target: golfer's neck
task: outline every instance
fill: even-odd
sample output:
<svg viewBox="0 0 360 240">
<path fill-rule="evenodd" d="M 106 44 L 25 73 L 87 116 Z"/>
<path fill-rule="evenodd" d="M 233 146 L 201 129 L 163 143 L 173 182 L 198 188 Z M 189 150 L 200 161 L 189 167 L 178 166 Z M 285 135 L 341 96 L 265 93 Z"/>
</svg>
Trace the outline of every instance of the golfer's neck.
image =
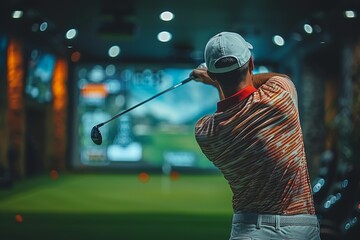
<svg viewBox="0 0 360 240">
<path fill-rule="evenodd" d="M 227 88 L 222 88 L 222 90 L 224 94 L 225 98 L 227 98 L 235 94 L 241 90 L 249 86 L 253 86 L 253 82 L 251 78 L 252 77 L 248 77 L 243 81 L 241 81 L 235 88 L 231 88 L 225 89 Z"/>
</svg>

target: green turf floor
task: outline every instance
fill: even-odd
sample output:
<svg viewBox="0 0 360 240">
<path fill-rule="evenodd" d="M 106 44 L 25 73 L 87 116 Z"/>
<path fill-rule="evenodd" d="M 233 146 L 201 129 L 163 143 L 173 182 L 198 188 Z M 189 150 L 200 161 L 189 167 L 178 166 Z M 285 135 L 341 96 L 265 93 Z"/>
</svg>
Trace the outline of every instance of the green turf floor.
<svg viewBox="0 0 360 240">
<path fill-rule="evenodd" d="M 177 180 L 172 180 L 168 177 L 152 174 L 146 183 L 140 181 L 137 174 L 130 175 L 112 174 L 63 174 L 55 181 L 46 175 L 17 182 L 11 190 L 0 189 L 0 240 L 25 239 L 140 239 L 160 240 L 165 239 L 197 239 L 228 239 L 232 217 L 231 206 L 231 193 L 223 177 L 219 175 L 203 176 L 181 175 Z M 22 216 L 22 222 L 18 223 L 15 218 L 17 214 Z"/>
</svg>

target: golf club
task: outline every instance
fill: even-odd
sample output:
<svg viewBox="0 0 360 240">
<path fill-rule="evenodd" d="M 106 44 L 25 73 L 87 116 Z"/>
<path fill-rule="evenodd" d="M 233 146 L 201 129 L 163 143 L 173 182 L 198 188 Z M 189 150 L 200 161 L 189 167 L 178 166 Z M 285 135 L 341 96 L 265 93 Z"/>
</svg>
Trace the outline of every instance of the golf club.
<svg viewBox="0 0 360 240">
<path fill-rule="evenodd" d="M 98 145 L 101 145 L 102 143 L 102 136 L 100 131 L 99 128 L 113 120 L 130 111 L 138 107 L 155 98 L 167 92 L 177 88 L 181 86 L 194 79 L 194 78 L 190 76 L 186 79 L 171 87 L 151 97 L 146 100 L 135 105 L 117 114 L 108 120 L 99 124 L 98 124 L 92 128 L 91 133 L 91 138 L 94 143 Z M 198 67 L 200 67 L 204 66 L 204 64 L 202 64 Z"/>
</svg>

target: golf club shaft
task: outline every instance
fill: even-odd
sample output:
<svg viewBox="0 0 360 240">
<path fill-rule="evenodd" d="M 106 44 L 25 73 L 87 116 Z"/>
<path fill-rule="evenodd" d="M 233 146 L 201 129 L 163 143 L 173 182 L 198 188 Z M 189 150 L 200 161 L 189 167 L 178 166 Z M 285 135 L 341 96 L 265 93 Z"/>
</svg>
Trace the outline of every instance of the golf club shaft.
<svg viewBox="0 0 360 240">
<path fill-rule="evenodd" d="M 182 85 L 183 85 L 192 80 L 193 80 L 193 77 L 188 77 L 188 78 L 169 88 L 151 97 L 146 100 L 135 105 L 117 114 L 110 119 L 95 126 L 98 127 L 98 128 L 119 117 L 124 114 L 134 109 L 159 96 Z"/>
</svg>

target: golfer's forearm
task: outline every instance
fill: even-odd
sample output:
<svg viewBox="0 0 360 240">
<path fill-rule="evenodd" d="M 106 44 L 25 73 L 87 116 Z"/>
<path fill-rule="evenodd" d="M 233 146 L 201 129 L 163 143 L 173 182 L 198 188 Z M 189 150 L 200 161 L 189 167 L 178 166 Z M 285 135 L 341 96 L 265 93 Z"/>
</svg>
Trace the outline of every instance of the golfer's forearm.
<svg viewBox="0 0 360 240">
<path fill-rule="evenodd" d="M 254 74 L 253 77 L 253 84 L 255 88 L 258 88 L 271 78 L 271 77 L 278 76 L 289 78 L 288 76 L 283 74 L 277 73 L 261 73 L 259 74 Z"/>
</svg>

